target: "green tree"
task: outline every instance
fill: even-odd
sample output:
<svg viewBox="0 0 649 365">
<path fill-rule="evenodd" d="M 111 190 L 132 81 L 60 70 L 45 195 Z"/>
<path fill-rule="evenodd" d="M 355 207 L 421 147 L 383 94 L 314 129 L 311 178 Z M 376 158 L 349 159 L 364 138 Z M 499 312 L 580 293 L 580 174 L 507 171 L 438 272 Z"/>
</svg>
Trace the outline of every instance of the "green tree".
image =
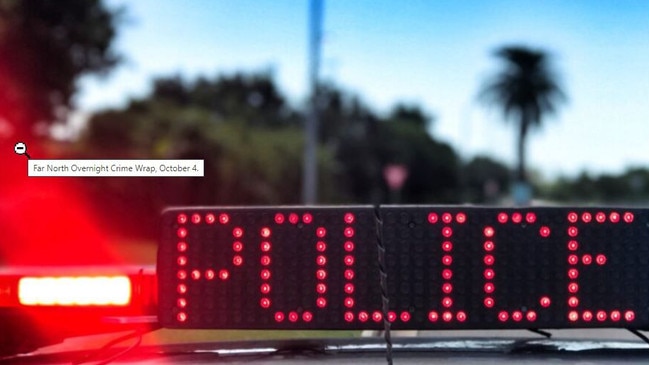
<svg viewBox="0 0 649 365">
<path fill-rule="evenodd" d="M 535 50 L 520 46 L 507 46 L 496 51 L 496 56 L 503 61 L 503 68 L 491 79 L 484 85 L 479 97 L 487 104 L 500 108 L 506 121 L 513 120 L 517 129 L 517 157 L 516 180 L 522 182 L 527 182 L 526 169 L 526 141 L 529 131 L 534 127 L 539 127 L 545 117 L 556 112 L 561 103 L 567 99 L 550 64 L 550 56 L 543 51 Z"/>
<path fill-rule="evenodd" d="M 111 46 L 116 33 L 116 25 L 120 12 L 108 10 L 100 0 L 2 0 L 0 4 L 0 83 L 0 116 L 16 126 L 32 126 L 38 123 L 51 123 L 62 118 L 71 106 L 71 98 L 77 88 L 77 81 L 81 76 L 91 73 L 105 73 L 118 63 L 118 57 Z"/>
</svg>

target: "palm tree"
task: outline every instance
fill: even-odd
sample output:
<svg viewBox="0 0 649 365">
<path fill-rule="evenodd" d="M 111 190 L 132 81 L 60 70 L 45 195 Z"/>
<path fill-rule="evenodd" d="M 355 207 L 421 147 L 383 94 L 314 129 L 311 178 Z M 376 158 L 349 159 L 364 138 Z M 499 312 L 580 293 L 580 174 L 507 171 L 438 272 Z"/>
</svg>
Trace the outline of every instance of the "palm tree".
<svg viewBox="0 0 649 365">
<path fill-rule="evenodd" d="M 527 183 L 525 163 L 525 148 L 527 135 L 531 128 L 540 126 L 545 116 L 555 113 L 559 105 L 567 100 L 550 65 L 549 55 L 543 51 L 535 50 L 520 46 L 507 46 L 497 50 L 494 54 L 504 62 L 504 68 L 485 84 L 480 93 L 481 100 L 487 104 L 496 106 L 502 111 L 505 121 L 512 120 L 518 128 L 516 181 L 520 183 Z"/>
</svg>

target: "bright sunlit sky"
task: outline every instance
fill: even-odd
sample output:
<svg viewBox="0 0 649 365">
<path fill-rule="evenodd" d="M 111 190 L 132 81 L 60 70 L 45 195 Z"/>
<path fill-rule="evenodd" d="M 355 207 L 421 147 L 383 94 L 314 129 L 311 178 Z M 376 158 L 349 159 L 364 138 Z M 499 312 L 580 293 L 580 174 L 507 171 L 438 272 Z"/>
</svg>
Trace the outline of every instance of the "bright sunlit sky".
<svg viewBox="0 0 649 365">
<path fill-rule="evenodd" d="M 499 67 L 492 51 L 501 45 L 522 44 L 550 51 L 569 100 L 556 117 L 549 118 L 542 129 L 531 135 L 528 146 L 529 163 L 545 176 L 574 175 L 585 169 L 595 172 L 619 172 L 630 166 L 649 166 L 649 1 L 507 1 L 503 0 L 377 1 L 325 0 L 321 77 L 359 94 L 375 111 L 386 112 L 397 102 L 416 103 L 436 118 L 431 133 L 437 138 L 449 142 L 466 158 L 482 152 L 512 164 L 515 148 L 513 128 L 507 128 L 496 110 L 490 110 L 476 100 L 476 95 L 484 80 Z M 85 79 L 76 102 L 82 111 L 122 106 L 128 98 L 146 95 L 153 76 L 179 74 L 188 77 L 245 71 L 271 70 L 282 91 L 297 105 L 305 100 L 307 89 L 308 0 L 256 0 L 139 0 L 135 1 L 114 0 L 107 2 L 111 7 L 125 5 L 128 16 L 120 31 L 115 47 L 127 60 L 105 80 Z"/>
</svg>

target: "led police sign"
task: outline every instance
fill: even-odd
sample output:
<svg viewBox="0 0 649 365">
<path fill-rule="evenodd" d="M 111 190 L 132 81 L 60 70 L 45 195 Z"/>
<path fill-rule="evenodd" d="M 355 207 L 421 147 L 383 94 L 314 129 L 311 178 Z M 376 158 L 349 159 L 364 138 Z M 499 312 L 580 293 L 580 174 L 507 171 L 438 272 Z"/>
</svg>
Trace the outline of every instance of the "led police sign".
<svg viewBox="0 0 649 365">
<path fill-rule="evenodd" d="M 163 326 L 173 328 L 267 329 L 381 329 L 386 318 L 394 329 L 451 329 L 604 327 L 649 328 L 649 210 L 612 208 L 535 208 L 513 209 L 437 206 L 346 206 L 342 207 L 256 207 L 252 208 L 192 207 L 168 209 L 162 215 L 162 235 L 158 254 L 159 302 L 159 319 Z M 388 312 L 382 311 L 381 267 L 387 279 Z M 384 249 L 381 261 L 378 254 Z"/>
</svg>

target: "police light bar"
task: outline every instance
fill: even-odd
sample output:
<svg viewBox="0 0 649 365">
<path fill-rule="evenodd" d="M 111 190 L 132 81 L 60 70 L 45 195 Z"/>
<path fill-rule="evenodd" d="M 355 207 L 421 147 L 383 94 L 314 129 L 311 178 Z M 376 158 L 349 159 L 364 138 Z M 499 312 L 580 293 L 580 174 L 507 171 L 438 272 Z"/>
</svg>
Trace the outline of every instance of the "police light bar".
<svg viewBox="0 0 649 365">
<path fill-rule="evenodd" d="M 62 277 L 21 277 L 18 283 L 18 296 L 20 304 L 25 305 L 73 305 L 77 306 L 92 305 L 116 305 L 123 306 L 129 304 L 132 295 L 131 280 L 126 276 L 64 276 Z"/>
<path fill-rule="evenodd" d="M 166 210 L 162 216 L 162 230 L 157 263 L 159 287 L 158 315 L 161 325 L 172 328 L 258 329 L 382 329 L 386 319 L 394 329 L 489 329 L 614 327 L 649 329 L 649 210 L 620 208 L 489 208 L 446 206 L 348 206 L 343 207 L 180 207 Z M 390 302 L 386 312 L 382 305 L 384 298 Z"/>
</svg>

